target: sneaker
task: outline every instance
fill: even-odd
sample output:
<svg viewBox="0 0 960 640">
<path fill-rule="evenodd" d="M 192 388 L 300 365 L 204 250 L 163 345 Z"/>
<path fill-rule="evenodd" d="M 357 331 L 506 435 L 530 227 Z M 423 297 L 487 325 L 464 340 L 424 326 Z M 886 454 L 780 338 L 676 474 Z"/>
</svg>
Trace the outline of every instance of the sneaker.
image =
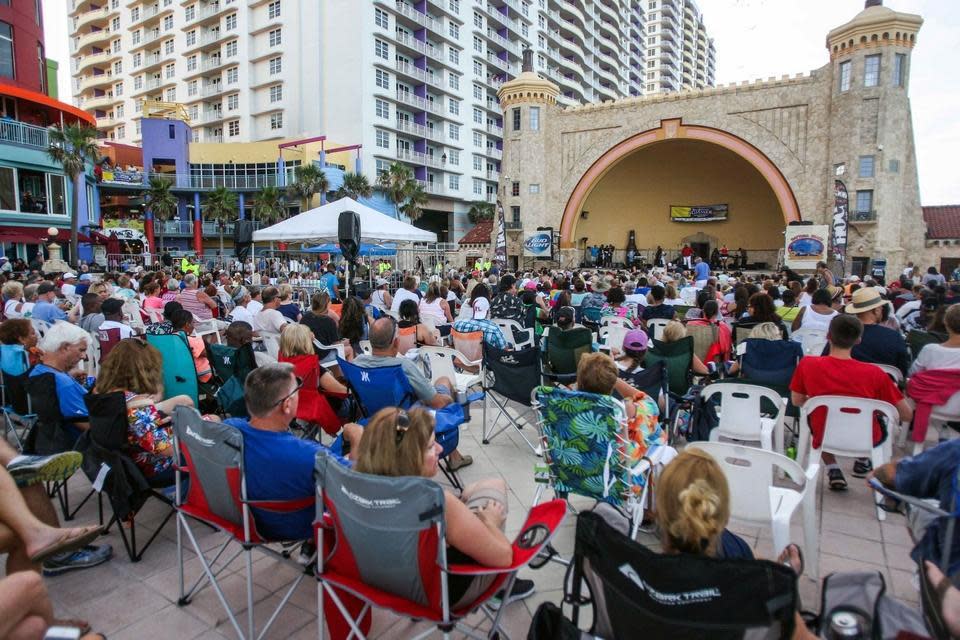
<svg viewBox="0 0 960 640">
<path fill-rule="evenodd" d="M 70 571 L 90 568 L 104 563 L 112 557 L 112 547 L 108 544 L 88 545 L 77 551 L 60 554 L 51 557 L 44 562 L 42 573 L 44 577 L 53 577 Z"/>
<path fill-rule="evenodd" d="M 301 566 L 309 566 L 316 563 L 316 545 L 312 542 L 305 542 L 300 546 L 297 561 Z"/>
<path fill-rule="evenodd" d="M 501 590 L 486 603 L 487 607 L 493 610 L 497 610 L 501 607 L 516 601 L 522 600 L 533 594 L 535 590 L 535 583 L 531 580 L 517 578 L 514 582 L 509 595 L 504 599 L 504 592 Z"/>
<path fill-rule="evenodd" d="M 852 474 L 858 478 L 865 478 L 873 469 L 871 460 L 868 458 L 859 458 L 855 460 Z"/>
<path fill-rule="evenodd" d="M 838 468 L 832 468 L 834 469 L 829 469 L 828 474 L 829 489 L 833 491 L 847 491 L 847 484 L 843 472 Z"/>
<path fill-rule="evenodd" d="M 63 481 L 71 477 L 82 464 L 82 453 L 75 451 L 70 451 L 48 456 L 24 455 L 17 456 L 10 461 L 6 468 L 18 485 L 22 487 L 44 482 L 56 482 Z"/>
</svg>

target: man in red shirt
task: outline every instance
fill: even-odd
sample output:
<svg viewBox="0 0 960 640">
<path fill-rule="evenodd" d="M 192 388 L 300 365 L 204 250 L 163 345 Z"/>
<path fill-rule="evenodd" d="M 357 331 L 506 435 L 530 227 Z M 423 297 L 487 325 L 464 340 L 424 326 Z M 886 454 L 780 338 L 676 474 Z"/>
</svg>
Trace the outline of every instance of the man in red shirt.
<svg viewBox="0 0 960 640">
<path fill-rule="evenodd" d="M 913 411 L 887 374 L 877 366 L 852 359 L 851 350 L 858 343 L 863 333 L 863 325 L 857 317 L 849 315 L 837 315 L 830 323 L 828 337 L 830 348 L 828 356 L 808 356 L 801 359 L 790 384 L 792 403 L 799 408 L 808 398 L 825 395 L 836 395 L 874 399 L 888 402 L 896 407 L 901 421 L 910 421 Z M 844 491 L 848 486 L 833 454 L 823 453 L 822 459 L 827 467 L 830 490 Z M 822 441 L 827 410 L 822 407 L 810 414 L 809 424 L 812 434 L 812 447 L 818 449 Z M 886 439 L 891 425 L 886 425 L 886 430 L 875 416 L 874 421 L 874 446 Z M 865 477 L 871 470 L 870 459 L 859 459 L 855 462 L 853 474 L 857 477 Z"/>
<path fill-rule="evenodd" d="M 684 244 L 684 245 L 681 251 L 684 267 L 687 269 L 692 269 L 692 257 L 694 253 L 692 249 L 688 244 Z"/>
</svg>

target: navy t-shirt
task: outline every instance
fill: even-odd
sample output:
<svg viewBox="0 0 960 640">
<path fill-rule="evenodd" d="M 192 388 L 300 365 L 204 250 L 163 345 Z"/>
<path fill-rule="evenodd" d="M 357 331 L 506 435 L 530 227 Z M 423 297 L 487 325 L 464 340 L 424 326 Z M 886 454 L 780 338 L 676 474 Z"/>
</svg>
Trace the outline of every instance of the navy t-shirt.
<svg viewBox="0 0 960 640">
<path fill-rule="evenodd" d="M 248 497 L 252 500 L 295 500 L 315 496 L 313 473 L 317 451 L 325 447 L 317 442 L 299 438 L 289 432 L 274 432 L 257 429 L 241 418 L 230 418 L 226 423 L 237 428 L 242 432 L 244 440 L 244 459 Z M 252 509 L 260 535 L 270 540 L 304 540 L 312 537 L 312 525 L 315 515 L 315 505 L 311 505 L 293 513 L 275 513 L 256 508 Z M 345 466 L 350 466 L 350 462 L 334 453 L 338 461 Z"/>
<path fill-rule="evenodd" d="M 906 374 L 910 363 L 910 359 L 905 340 L 899 332 L 880 325 L 865 325 L 860 343 L 854 346 L 851 353 L 853 358 L 864 362 L 879 363 L 895 366 Z"/>
</svg>

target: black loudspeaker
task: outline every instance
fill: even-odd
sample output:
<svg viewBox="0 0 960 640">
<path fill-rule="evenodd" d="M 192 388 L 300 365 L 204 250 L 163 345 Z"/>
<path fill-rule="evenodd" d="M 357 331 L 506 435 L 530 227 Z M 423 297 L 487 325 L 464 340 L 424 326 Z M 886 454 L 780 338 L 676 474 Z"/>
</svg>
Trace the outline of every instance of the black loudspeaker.
<svg viewBox="0 0 960 640">
<path fill-rule="evenodd" d="M 360 220 L 358 215 L 355 212 L 347 210 L 340 213 L 338 224 L 338 239 L 342 255 L 348 261 L 353 262 L 359 253 L 361 233 Z"/>
<path fill-rule="evenodd" d="M 248 244 L 252 242 L 253 224 L 250 220 L 243 219 L 235 221 L 234 226 L 234 244 Z"/>
</svg>

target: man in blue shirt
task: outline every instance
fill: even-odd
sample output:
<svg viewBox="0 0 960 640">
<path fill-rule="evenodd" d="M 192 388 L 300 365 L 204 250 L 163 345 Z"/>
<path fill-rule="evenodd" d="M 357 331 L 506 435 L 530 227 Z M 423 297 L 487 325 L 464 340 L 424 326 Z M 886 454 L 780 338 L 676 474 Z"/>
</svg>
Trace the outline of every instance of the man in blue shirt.
<svg viewBox="0 0 960 640">
<path fill-rule="evenodd" d="M 710 275 L 710 266 L 701 257 L 696 258 L 694 267 L 696 287 L 701 288 L 705 286 Z"/>
<path fill-rule="evenodd" d="M 326 288 L 329 293 L 331 301 L 339 299 L 338 286 L 338 279 L 336 275 L 336 266 L 332 260 L 327 265 L 327 272 L 321 277 L 320 281 L 322 287 Z"/>
<path fill-rule="evenodd" d="M 305 540 L 311 538 L 316 506 L 312 499 L 315 494 L 313 472 L 317 451 L 325 447 L 316 441 L 299 438 L 290 432 L 289 425 L 296 417 L 299 404 L 299 391 L 302 381 L 294 376 L 294 367 L 288 363 L 280 363 L 256 368 L 247 376 L 244 387 L 246 405 L 251 417 L 249 421 L 239 418 L 228 419 L 226 423 L 239 429 L 243 435 L 247 496 L 254 501 L 291 501 L 303 499 L 309 503 L 303 508 L 286 514 L 252 508 L 259 534 L 270 540 Z M 344 440 L 349 443 L 351 451 L 356 451 L 363 429 L 354 423 L 344 426 Z M 343 449 L 336 444 L 330 450 L 342 465 L 350 466 L 350 462 L 341 455 Z"/>
<path fill-rule="evenodd" d="M 76 367 L 86 356 L 89 334 L 78 326 L 62 322 L 55 324 L 48 329 L 38 345 L 43 353 L 41 362 L 32 369 L 29 375 L 33 377 L 46 373 L 52 374 L 56 383 L 56 391 L 60 412 L 65 422 L 65 428 L 75 440 L 81 433 L 89 428 L 88 411 L 84 401 L 87 391 L 73 376 Z"/>
<path fill-rule="evenodd" d="M 37 301 L 33 310 L 32 318 L 36 320 L 41 320 L 49 323 L 53 323 L 60 320 L 65 320 L 74 321 L 79 311 L 79 307 L 74 307 L 69 317 L 55 302 L 57 299 L 55 285 L 46 281 L 39 284 L 37 291 Z"/>
</svg>

